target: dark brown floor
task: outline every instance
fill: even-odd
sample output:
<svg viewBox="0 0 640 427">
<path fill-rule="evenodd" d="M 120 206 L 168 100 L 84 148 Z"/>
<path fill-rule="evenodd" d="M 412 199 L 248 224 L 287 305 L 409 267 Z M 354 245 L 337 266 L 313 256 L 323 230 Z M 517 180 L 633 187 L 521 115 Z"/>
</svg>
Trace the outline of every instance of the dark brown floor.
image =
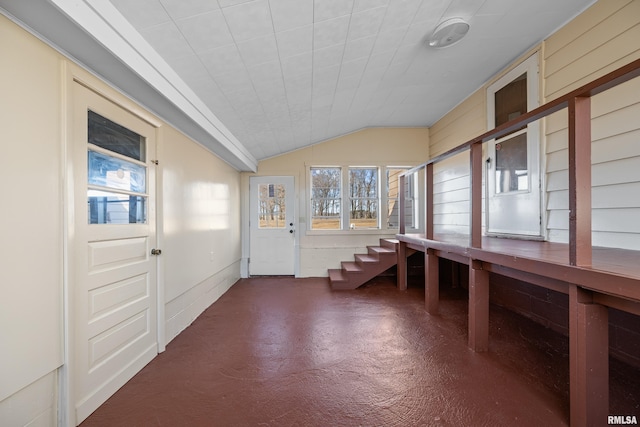
<svg viewBox="0 0 640 427">
<path fill-rule="evenodd" d="M 568 376 L 567 339 L 506 310 L 492 307 L 490 347 L 489 353 L 472 353 L 466 345 L 466 291 L 442 289 L 440 315 L 431 317 L 424 310 L 424 293 L 419 284 L 402 293 L 395 288 L 393 278 L 380 278 L 354 291 L 331 292 L 326 279 L 257 278 L 240 280 L 178 337 L 154 360 L 84 422 L 82 426 L 476 426 L 560 426 L 568 424 Z M 611 414 L 640 415 L 640 372 L 612 360 Z"/>
</svg>

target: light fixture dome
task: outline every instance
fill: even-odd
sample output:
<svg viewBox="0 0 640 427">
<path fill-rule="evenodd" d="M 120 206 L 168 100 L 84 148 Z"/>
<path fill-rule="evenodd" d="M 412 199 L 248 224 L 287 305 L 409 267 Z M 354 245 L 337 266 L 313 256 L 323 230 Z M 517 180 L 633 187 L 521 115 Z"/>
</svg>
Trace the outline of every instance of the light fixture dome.
<svg viewBox="0 0 640 427">
<path fill-rule="evenodd" d="M 461 18 L 454 18 L 441 22 L 436 28 L 428 41 L 429 47 L 442 48 L 450 46 L 460 41 L 467 33 L 469 29 L 469 24 Z"/>
</svg>

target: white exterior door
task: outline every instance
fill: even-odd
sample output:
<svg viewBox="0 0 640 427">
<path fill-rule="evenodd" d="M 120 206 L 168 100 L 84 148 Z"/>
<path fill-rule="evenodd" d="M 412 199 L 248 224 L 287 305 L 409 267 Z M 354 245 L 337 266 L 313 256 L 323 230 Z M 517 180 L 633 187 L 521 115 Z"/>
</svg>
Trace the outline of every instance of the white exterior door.
<svg viewBox="0 0 640 427">
<path fill-rule="evenodd" d="M 249 275 L 293 275 L 295 268 L 295 233 L 294 208 L 295 198 L 294 177 L 278 176 L 274 177 L 250 177 L 250 248 Z"/>
<path fill-rule="evenodd" d="M 540 139 L 539 124 L 535 122 L 519 130 L 487 144 L 486 175 L 486 230 L 489 235 L 521 236 L 531 238 L 541 238 L 542 234 L 540 154 Z M 489 87 L 487 93 L 489 130 L 514 119 L 538 106 L 538 72 L 537 55 L 533 55 Z"/>
<path fill-rule="evenodd" d="M 75 400 L 75 423 L 79 424 L 118 389 L 157 355 L 157 257 L 150 254 L 155 242 L 155 170 L 152 161 L 155 157 L 155 128 L 145 121 L 81 85 L 74 82 L 73 142 L 74 206 L 74 276 L 71 289 L 72 315 L 70 324 L 74 353 L 70 361 L 72 380 L 72 394 Z"/>
</svg>

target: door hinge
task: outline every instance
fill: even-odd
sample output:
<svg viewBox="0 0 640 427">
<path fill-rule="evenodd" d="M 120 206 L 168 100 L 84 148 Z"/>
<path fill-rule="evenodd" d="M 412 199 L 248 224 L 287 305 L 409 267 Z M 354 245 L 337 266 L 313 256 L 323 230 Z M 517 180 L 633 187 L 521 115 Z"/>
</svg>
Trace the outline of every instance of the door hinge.
<svg viewBox="0 0 640 427">
<path fill-rule="evenodd" d="M 161 249 L 157 249 L 153 248 L 155 249 L 151 249 L 151 255 L 157 255 L 155 256 L 161 255 L 162 252 Z"/>
<path fill-rule="evenodd" d="M 156 165 L 160 164 L 159 163 L 159 161 L 157 160 L 151 160 L 151 164 L 152 163 Z"/>
</svg>

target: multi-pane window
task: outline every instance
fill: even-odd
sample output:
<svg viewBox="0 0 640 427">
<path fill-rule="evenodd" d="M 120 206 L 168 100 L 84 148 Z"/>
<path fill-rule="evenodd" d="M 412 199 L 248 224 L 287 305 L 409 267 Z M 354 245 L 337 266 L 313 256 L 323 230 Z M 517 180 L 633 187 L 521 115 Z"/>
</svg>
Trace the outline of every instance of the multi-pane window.
<svg viewBox="0 0 640 427">
<path fill-rule="evenodd" d="M 372 230 L 376 229 L 393 230 L 399 228 L 399 176 L 407 171 L 407 167 L 376 167 L 353 166 L 349 167 L 310 167 L 311 185 L 311 230 Z M 407 228 L 419 228 L 417 172 L 406 176 L 405 184 L 405 224 Z"/>
<path fill-rule="evenodd" d="M 316 230 L 334 230 L 341 229 L 341 168 L 335 167 L 328 167 L 326 168 L 311 168 L 311 180 L 312 184 L 311 193 L 311 229 Z"/>
<path fill-rule="evenodd" d="M 119 224 L 146 223 L 147 188 L 146 141 L 144 137 L 107 119 L 92 111 L 88 111 L 88 216 L 90 224 Z"/>
<path fill-rule="evenodd" d="M 355 168 L 349 168 L 349 201 L 350 211 L 349 213 L 350 229 L 379 228 L 378 218 L 379 202 L 379 191 L 378 168 L 353 167 Z"/>
</svg>

